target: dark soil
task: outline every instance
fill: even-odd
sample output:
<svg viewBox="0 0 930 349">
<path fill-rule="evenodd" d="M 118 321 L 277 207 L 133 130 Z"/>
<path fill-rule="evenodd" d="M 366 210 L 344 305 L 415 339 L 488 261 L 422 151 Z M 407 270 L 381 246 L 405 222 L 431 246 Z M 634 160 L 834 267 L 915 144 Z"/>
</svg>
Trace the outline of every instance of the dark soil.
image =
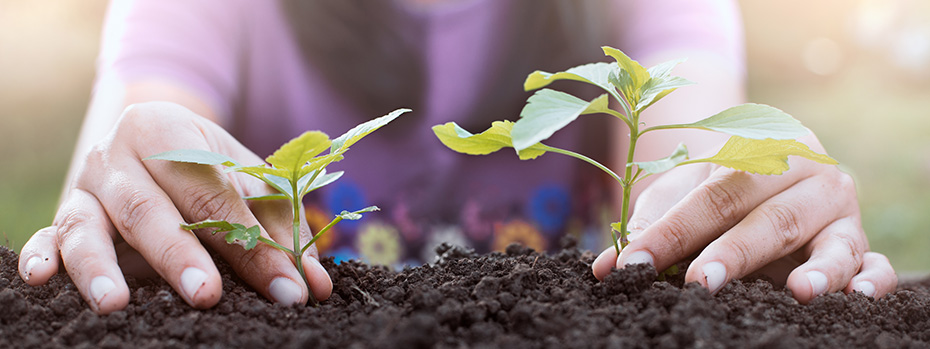
<svg viewBox="0 0 930 349">
<path fill-rule="evenodd" d="M 579 348 L 696 347 L 837 348 L 856 347 L 883 348 L 930 347 L 930 282 L 912 283 L 877 301 L 859 294 L 831 294 L 817 298 L 809 305 L 799 305 L 788 292 L 762 280 L 731 281 L 716 297 L 694 284 L 682 285 L 680 280 L 654 282 L 654 270 L 643 266 L 613 272 L 604 282 L 598 282 L 589 271 L 594 255 L 570 249 L 548 256 L 514 245 L 507 252 L 478 256 L 458 248 L 441 247 L 442 257 L 436 264 L 397 271 L 351 262 L 334 265 L 331 260 L 324 262 L 335 283 L 333 296 L 318 307 L 302 306 L 285 307 L 271 304 L 244 285 L 222 264 L 224 295 L 217 307 L 202 311 L 189 308 L 166 283 L 159 280 L 128 280 L 133 295 L 127 309 L 102 317 L 90 311 L 65 273 L 54 276 L 47 286 L 29 287 L 17 275 L 17 255 L 0 246 L 0 348 L 37 348 L 72 347 L 131 348 L 166 347 L 306 348 L 525 347 Z"/>
</svg>

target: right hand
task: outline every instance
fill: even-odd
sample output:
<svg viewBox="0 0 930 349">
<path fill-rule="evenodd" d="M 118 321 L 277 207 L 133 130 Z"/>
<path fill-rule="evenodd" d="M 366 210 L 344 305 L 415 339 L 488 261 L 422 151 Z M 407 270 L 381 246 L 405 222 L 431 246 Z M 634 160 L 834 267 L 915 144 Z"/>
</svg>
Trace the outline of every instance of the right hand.
<svg viewBox="0 0 930 349">
<path fill-rule="evenodd" d="M 221 234 L 212 235 L 207 232 L 192 233 L 180 228 L 179 223 L 219 219 L 250 226 L 260 224 L 263 236 L 293 249 L 290 203 L 282 200 L 245 202 L 243 196 L 268 194 L 272 191 L 266 184 L 242 174 L 225 174 L 217 167 L 141 159 L 165 151 L 177 149 L 200 149 L 225 154 L 244 164 L 262 164 L 262 159 L 247 149 L 219 126 L 176 104 L 161 102 L 130 105 L 107 137 L 90 151 L 73 181 L 68 184 L 52 225 L 36 232 L 22 248 L 19 265 L 20 275 L 26 283 L 34 286 L 45 284 L 62 263 L 83 297 L 96 313 L 105 314 L 125 308 L 129 300 L 129 290 L 124 279 L 124 271 L 152 269 L 170 284 L 187 303 L 196 308 L 210 308 L 218 302 L 222 294 L 221 278 L 204 244 L 228 261 L 239 276 L 268 299 L 285 304 L 306 303 L 310 294 L 288 254 L 262 243 L 250 250 L 226 243 Z M 312 247 L 301 257 L 313 296 L 319 300 L 328 299 L 332 290 L 332 281 L 318 260 L 316 248 Z M 301 241 L 308 241 L 311 231 L 302 218 Z"/>
</svg>

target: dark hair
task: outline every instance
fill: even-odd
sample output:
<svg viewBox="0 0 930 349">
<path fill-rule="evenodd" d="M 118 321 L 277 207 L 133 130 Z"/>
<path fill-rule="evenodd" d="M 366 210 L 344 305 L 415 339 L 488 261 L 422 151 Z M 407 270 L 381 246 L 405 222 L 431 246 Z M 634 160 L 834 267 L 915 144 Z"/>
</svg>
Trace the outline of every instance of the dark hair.
<svg viewBox="0 0 930 349">
<path fill-rule="evenodd" d="M 397 5 L 397 1 L 377 0 L 284 0 L 284 7 L 305 59 L 342 95 L 351 101 L 366 118 L 400 107 L 418 108 L 422 106 L 426 81 L 420 36 L 415 25 L 394 25 L 409 20 L 409 12 Z M 515 119 L 526 98 L 521 87 L 526 75 L 535 70 L 557 71 L 601 58 L 599 46 L 604 43 L 608 30 L 604 0 L 512 0 L 511 17 L 505 30 L 508 52 L 501 52 L 503 65 L 497 80 L 482 89 L 481 103 L 477 103 L 469 118 L 459 122 L 464 126 L 484 127 L 492 119 Z"/>
</svg>

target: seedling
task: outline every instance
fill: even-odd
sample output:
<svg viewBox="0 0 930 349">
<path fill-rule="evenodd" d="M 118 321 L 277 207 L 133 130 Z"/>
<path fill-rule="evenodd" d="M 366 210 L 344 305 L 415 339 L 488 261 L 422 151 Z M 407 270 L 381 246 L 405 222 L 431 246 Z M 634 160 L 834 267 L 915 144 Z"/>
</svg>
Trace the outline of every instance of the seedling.
<svg viewBox="0 0 930 349">
<path fill-rule="evenodd" d="M 434 126 L 433 131 L 445 146 L 459 152 L 474 155 L 485 155 L 507 147 L 513 147 L 521 160 L 534 159 L 548 152 L 563 154 L 588 162 L 610 175 L 623 188 L 620 221 L 610 225 L 611 236 L 617 254 L 628 242 L 629 203 L 632 187 L 645 178 L 688 164 L 708 162 L 746 172 L 769 175 L 780 174 L 789 169 L 788 155 L 801 156 L 823 164 L 838 164 L 832 157 L 817 153 L 795 139 L 811 132 L 790 115 L 770 106 L 750 103 L 733 107 L 697 122 L 685 124 L 647 126 L 640 118 L 642 111 L 678 88 L 694 84 L 686 79 L 670 75 L 672 69 L 685 60 L 675 60 L 659 64 L 647 69 L 619 50 L 605 46 L 603 52 L 616 60 L 616 64 L 603 62 L 580 65 L 555 74 L 536 70 L 528 76 L 524 84 L 525 91 L 537 90 L 527 101 L 517 122 L 495 120 L 490 128 L 479 134 L 472 134 L 453 122 Z M 623 121 L 630 130 L 629 145 L 623 177 L 587 156 L 540 143 L 582 115 L 599 113 L 611 115 Z M 687 148 L 681 143 L 669 157 L 647 162 L 633 162 L 638 139 L 646 133 L 659 130 L 689 128 L 722 132 L 732 136 L 715 156 L 701 159 L 689 159 Z M 607 92 L 592 100 L 587 101 L 566 93 L 550 89 L 540 89 L 557 80 L 574 80 L 598 86 Z M 612 100 L 620 109 L 609 108 Z"/>
<path fill-rule="evenodd" d="M 247 227 L 241 224 L 218 220 L 207 220 L 190 224 L 181 222 L 181 228 L 188 230 L 214 228 L 212 234 L 225 232 L 224 238 L 227 243 L 240 245 L 247 250 L 254 248 L 259 241 L 294 256 L 295 266 L 306 283 L 307 279 L 302 266 L 301 256 L 312 244 L 337 223 L 343 220 L 357 220 L 362 218 L 362 214 L 379 210 L 378 206 L 371 206 L 353 212 L 343 211 L 309 240 L 302 244 L 299 236 L 300 214 L 300 205 L 305 195 L 335 181 L 343 175 L 343 171 L 327 173 L 326 167 L 332 163 L 341 161 L 351 145 L 410 110 L 406 109 L 398 109 L 386 115 L 361 124 L 332 140 L 324 133 L 319 131 L 308 131 L 286 143 L 265 159 L 267 164 L 246 166 L 225 155 L 203 150 L 191 149 L 173 150 L 148 157 L 143 160 L 161 160 L 208 165 L 225 165 L 225 173 L 238 172 L 250 175 L 266 183 L 278 192 L 273 194 L 243 198 L 247 200 L 290 200 L 293 215 L 292 228 L 294 250 L 262 236 L 258 225 Z M 322 154 L 328 148 L 330 153 Z"/>
</svg>

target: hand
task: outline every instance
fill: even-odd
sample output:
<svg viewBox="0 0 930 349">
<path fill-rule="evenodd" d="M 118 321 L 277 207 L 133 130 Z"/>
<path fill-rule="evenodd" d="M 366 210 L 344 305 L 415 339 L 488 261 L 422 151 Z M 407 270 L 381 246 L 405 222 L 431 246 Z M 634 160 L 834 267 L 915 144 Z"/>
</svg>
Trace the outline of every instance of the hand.
<svg viewBox="0 0 930 349">
<path fill-rule="evenodd" d="M 19 267 L 21 276 L 29 285 L 42 285 L 57 272 L 60 260 L 84 298 L 94 311 L 104 314 L 124 308 L 129 302 L 129 291 L 123 276 L 125 272 L 146 269 L 148 265 L 171 285 L 188 304 L 197 308 L 207 308 L 216 304 L 222 295 L 221 278 L 203 243 L 229 262 L 238 275 L 267 298 L 285 304 L 305 303 L 310 292 L 287 254 L 262 243 L 248 252 L 237 245 L 228 245 L 220 234 L 214 236 L 206 232 L 191 233 L 180 228 L 180 222 L 194 222 L 206 219 L 222 219 L 250 226 L 261 224 L 262 235 L 292 249 L 291 212 L 288 202 L 280 200 L 245 202 L 242 196 L 267 194 L 272 191 L 265 184 L 240 174 L 225 174 L 216 167 L 160 161 L 141 161 L 145 157 L 172 149 L 203 149 L 225 154 L 245 164 L 261 164 L 263 160 L 244 147 L 217 125 L 176 104 L 155 102 L 134 105 L 126 109 L 109 136 L 91 150 L 72 183 L 68 185 L 52 226 L 39 230 L 22 248 Z M 332 282 L 320 263 L 314 246 L 302 256 L 309 284 L 316 299 L 327 299 L 331 294 Z M 301 229 L 302 240 L 308 241 L 311 231 L 304 220 Z"/>
<path fill-rule="evenodd" d="M 592 266 L 595 276 L 602 280 L 613 267 L 621 268 L 628 264 L 649 263 L 660 271 L 699 251 L 685 275 L 685 282 L 697 282 L 715 293 L 730 280 L 760 271 L 787 285 L 799 302 L 806 304 L 818 295 L 839 290 L 856 291 L 878 298 L 895 289 L 898 280 L 887 258 L 879 253 L 869 252 L 868 242 L 861 225 L 855 186 L 851 177 L 833 166 L 823 165 L 793 156 L 790 160 L 791 170 L 776 176 L 755 175 L 710 164 L 691 165 L 677 168 L 660 177 L 641 194 L 630 220 L 631 242 L 618 257 L 613 246 L 600 254 Z M 815 150 L 824 152 L 818 141 L 812 136 L 803 140 Z"/>
</svg>

